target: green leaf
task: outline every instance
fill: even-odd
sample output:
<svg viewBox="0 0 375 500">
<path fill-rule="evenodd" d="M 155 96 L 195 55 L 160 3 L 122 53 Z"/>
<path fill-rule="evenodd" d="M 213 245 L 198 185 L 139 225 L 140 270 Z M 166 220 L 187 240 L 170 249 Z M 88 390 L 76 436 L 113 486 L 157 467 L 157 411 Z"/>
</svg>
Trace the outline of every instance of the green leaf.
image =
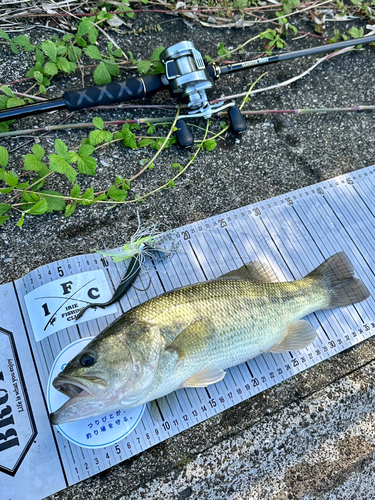
<svg viewBox="0 0 375 500">
<path fill-rule="evenodd" d="M 0 132 L 7 132 L 9 131 L 9 127 L 7 123 L 3 122 L 0 122 Z"/>
<path fill-rule="evenodd" d="M 30 202 L 39 201 L 39 197 L 37 200 L 34 200 L 32 196 L 27 191 L 23 191 L 22 196 L 22 202 Z"/>
<path fill-rule="evenodd" d="M 175 183 L 173 179 L 170 179 L 168 183 L 169 187 L 173 188 L 174 186 L 175 188 Z"/>
<path fill-rule="evenodd" d="M 154 140 L 145 138 L 140 141 L 139 140 L 138 147 L 145 147 L 150 145 L 153 144 Z"/>
<path fill-rule="evenodd" d="M 8 41 L 10 41 L 10 37 L 9 36 L 5 31 L 1 30 L 0 31 L 0 37 Z"/>
<path fill-rule="evenodd" d="M 362 28 L 359 29 L 355 27 L 352 27 L 348 32 L 351 36 L 351 37 L 355 39 L 355 38 L 359 38 L 363 37 L 364 33 L 364 29 Z"/>
<path fill-rule="evenodd" d="M 159 46 L 154 50 L 150 60 L 152 62 L 156 62 L 160 61 L 160 55 L 165 49 L 165 47 L 161 46 Z"/>
<path fill-rule="evenodd" d="M 97 85 L 100 85 L 105 84 L 111 82 L 111 76 L 109 72 L 105 63 L 101 62 L 94 72 L 94 80 Z"/>
<path fill-rule="evenodd" d="M 85 205 L 89 205 L 93 203 L 94 199 L 94 189 L 92 188 L 90 188 L 85 191 L 85 192 L 81 197 L 82 201 L 79 202 L 80 204 Z"/>
<path fill-rule="evenodd" d="M 73 203 L 66 206 L 65 213 L 65 217 L 67 217 L 71 216 L 74 212 L 76 208 L 77 205 L 75 201 Z"/>
<path fill-rule="evenodd" d="M 105 62 L 106 69 L 107 69 L 110 74 L 111 75 L 115 77 L 119 76 L 120 70 L 118 65 L 113 63 L 109 63 Z"/>
<path fill-rule="evenodd" d="M 37 81 L 40 84 L 44 83 L 43 82 L 44 77 L 43 74 L 38 71 L 34 71 L 33 76 Z"/>
<path fill-rule="evenodd" d="M 75 182 L 77 174 L 76 170 L 68 163 L 62 158 L 61 157 L 54 154 L 50 154 L 52 155 L 49 155 L 50 163 L 50 169 L 51 171 L 55 171 L 63 174 L 67 177 L 70 182 Z"/>
<path fill-rule="evenodd" d="M 33 205 L 27 212 L 28 214 L 33 215 L 39 215 L 43 214 L 48 211 L 48 205 L 46 200 L 44 198 Z"/>
<path fill-rule="evenodd" d="M 35 57 L 36 61 L 42 65 L 44 64 L 45 60 L 45 58 L 43 52 L 38 48 L 36 48 L 35 55 Z"/>
<path fill-rule="evenodd" d="M 0 181 L 1 181 L 5 180 L 5 176 L 6 172 L 4 169 L 0 168 Z"/>
<path fill-rule="evenodd" d="M 32 154 L 26 154 L 24 158 L 24 170 L 30 171 L 41 172 L 46 172 L 42 175 L 46 175 L 47 172 L 48 174 L 48 169 L 46 165 L 39 160 L 38 157 Z"/>
<path fill-rule="evenodd" d="M 103 142 L 104 140 L 103 136 L 103 132 L 100 130 L 97 129 L 91 132 L 90 131 L 89 137 L 90 143 L 95 146 Z"/>
<path fill-rule="evenodd" d="M 14 188 L 12 187 L 8 187 L 10 188 L 0 188 L 0 193 L 2 194 L 6 194 L 12 191 L 13 191 Z"/>
<path fill-rule="evenodd" d="M 66 210 L 65 209 L 65 205 L 66 207 L 65 201 L 62 197 L 62 194 L 58 192 L 49 190 L 44 190 L 39 194 L 48 194 L 53 195 L 59 197 L 50 197 L 48 196 L 44 197 L 40 197 L 45 200 L 48 206 L 47 212 L 60 211 Z"/>
<path fill-rule="evenodd" d="M 57 53 L 57 49 L 55 44 L 50 40 L 45 40 L 41 45 L 42 50 L 46 56 L 54 62 L 56 62 Z"/>
<path fill-rule="evenodd" d="M 6 172 L 5 177 L 5 181 L 7 185 L 13 187 L 17 186 L 18 182 L 18 178 L 17 175 L 11 172 Z"/>
<path fill-rule="evenodd" d="M 171 166 L 173 168 L 178 168 L 179 172 L 180 173 L 183 169 L 182 165 L 178 163 L 172 163 Z"/>
<path fill-rule="evenodd" d="M 137 145 L 135 140 L 135 136 L 133 133 L 129 133 L 131 134 L 124 138 L 123 143 L 125 146 L 133 149 L 137 149 L 138 146 Z"/>
<path fill-rule="evenodd" d="M 82 37 L 78 36 L 76 36 L 75 39 L 78 46 L 83 48 L 87 47 L 87 43 L 86 42 Z"/>
<path fill-rule="evenodd" d="M 47 62 L 44 67 L 44 72 L 48 75 L 53 76 L 57 74 L 58 73 L 58 69 L 55 63 L 51 62 Z"/>
<path fill-rule="evenodd" d="M 97 41 L 98 31 L 96 27 L 92 25 L 89 31 L 88 36 L 89 41 L 91 44 L 95 44 Z"/>
<path fill-rule="evenodd" d="M 8 97 L 12 97 L 14 98 L 15 96 L 11 89 L 7 86 L 2 84 L 1 89 Z"/>
<path fill-rule="evenodd" d="M 116 50 L 112 52 L 112 55 L 117 58 L 122 58 L 122 50 L 121 48 L 117 48 Z"/>
<path fill-rule="evenodd" d="M 43 147 L 36 143 L 33 146 L 32 150 L 34 155 L 36 156 L 38 160 L 42 160 L 43 157 L 45 153 L 45 151 Z"/>
<path fill-rule="evenodd" d="M 246 7 L 247 5 L 247 0 L 237 0 L 233 3 L 233 7 L 237 9 L 242 9 Z"/>
<path fill-rule="evenodd" d="M 17 44 L 19 46 L 25 47 L 29 47 L 31 44 L 29 37 L 28 37 L 25 35 L 21 35 L 14 37 L 12 40 L 12 42 Z"/>
<path fill-rule="evenodd" d="M 127 197 L 127 192 L 126 190 L 122 190 L 115 185 L 114 185 L 110 187 L 107 193 L 108 197 L 115 201 L 125 201 Z"/>
<path fill-rule="evenodd" d="M 71 196 L 72 198 L 76 198 L 80 197 L 81 192 L 80 189 L 79 185 L 76 183 L 73 187 L 71 191 Z"/>
<path fill-rule="evenodd" d="M 57 56 L 65 56 L 67 52 L 67 48 L 65 44 L 61 44 L 61 40 L 58 39 L 58 41 L 60 44 L 56 46 L 57 50 Z"/>
<path fill-rule="evenodd" d="M 5 168 L 6 168 L 8 164 L 9 156 L 7 149 L 2 146 L 0 146 L 0 165 Z M 1 180 L 1 176 L 0 178 Z"/>
<path fill-rule="evenodd" d="M 57 60 L 56 65 L 57 63 L 57 68 L 66 73 L 70 73 L 71 69 L 71 67 L 69 61 L 64 57 L 58 57 Z"/>
<path fill-rule="evenodd" d="M 78 169 L 82 174 L 94 176 L 96 172 L 96 167 L 97 163 L 95 158 L 91 157 L 92 156 L 81 155 L 78 160 L 77 164 Z"/>
<path fill-rule="evenodd" d="M 84 17 L 83 17 L 78 26 L 77 33 L 77 35 L 84 35 L 88 34 L 92 26 L 92 22 L 90 18 Z"/>
<path fill-rule="evenodd" d="M 11 216 L 0 216 L 0 225 L 4 224 L 10 217 Z"/>
<path fill-rule="evenodd" d="M 0 94 L 0 109 L 7 109 L 7 103 L 8 97 L 5 95 Z"/>
<path fill-rule="evenodd" d="M 0 203 L 0 216 L 4 214 L 13 207 L 11 206 L 13 205 L 3 203 Z"/>
<path fill-rule="evenodd" d="M 136 63 L 138 71 L 141 74 L 147 73 L 151 66 L 151 62 L 149 61 L 137 61 Z"/>
<path fill-rule="evenodd" d="M 94 202 L 104 200 L 108 200 L 107 195 L 104 193 L 101 194 L 93 200 L 96 201 Z"/>
<path fill-rule="evenodd" d="M 16 224 L 16 226 L 20 227 L 21 229 L 24 223 L 25 217 L 25 212 L 24 212 L 19 220 Z"/>
<path fill-rule="evenodd" d="M 204 146 L 207 151 L 211 151 L 217 146 L 217 142 L 215 140 L 211 139 L 204 142 Z"/>
<path fill-rule="evenodd" d="M 7 101 L 7 108 L 10 108 L 19 106 L 25 104 L 25 101 L 22 99 L 20 99 L 15 97 L 13 98 L 9 98 Z"/>
<path fill-rule="evenodd" d="M 13 53 L 18 54 L 19 54 L 19 51 L 16 44 L 14 44 L 11 40 L 10 45 L 10 47 Z"/>
<path fill-rule="evenodd" d="M 153 132 L 154 134 L 156 128 L 155 126 L 150 124 L 151 123 L 147 123 L 148 127 L 147 131 L 147 135 L 153 135 Z"/>
<path fill-rule="evenodd" d="M 66 160 L 68 149 L 65 143 L 59 139 L 56 139 L 55 142 L 55 150 L 58 155 Z"/>
<path fill-rule="evenodd" d="M 103 130 L 104 126 L 104 124 L 103 120 L 99 117 L 95 117 L 93 120 L 93 123 L 96 128 L 100 130 Z"/>
<path fill-rule="evenodd" d="M 69 164 L 74 163 L 78 161 L 79 155 L 76 153 L 72 151 L 69 151 L 66 156 L 65 159 Z"/>
<path fill-rule="evenodd" d="M 82 54 L 82 50 L 79 47 L 75 46 L 74 49 L 74 51 L 72 47 L 71 46 L 68 50 L 68 58 L 71 62 L 75 62 L 80 59 Z"/>
<path fill-rule="evenodd" d="M 134 18 L 134 13 L 130 7 L 126 5 L 122 5 L 118 7 L 118 11 L 126 13 L 126 15 L 130 18 Z M 124 2 L 124 0 L 123 0 L 123 4 Z"/>
<path fill-rule="evenodd" d="M 83 144 L 85 145 L 82 145 L 78 152 L 78 155 L 81 156 L 86 156 L 90 155 L 94 152 L 95 148 L 92 145 L 88 144 Z"/>
<path fill-rule="evenodd" d="M 133 64 L 136 65 L 137 62 L 134 58 L 133 54 L 129 49 L 128 53 Z"/>
<path fill-rule="evenodd" d="M 160 62 L 154 62 L 153 65 L 152 74 L 160 74 L 165 73 L 165 69 L 164 65 Z"/>
<path fill-rule="evenodd" d="M 92 45 L 91 45 L 84 49 L 84 51 L 90 58 L 98 60 L 103 60 L 103 57 L 99 50 L 96 46 Z"/>
</svg>

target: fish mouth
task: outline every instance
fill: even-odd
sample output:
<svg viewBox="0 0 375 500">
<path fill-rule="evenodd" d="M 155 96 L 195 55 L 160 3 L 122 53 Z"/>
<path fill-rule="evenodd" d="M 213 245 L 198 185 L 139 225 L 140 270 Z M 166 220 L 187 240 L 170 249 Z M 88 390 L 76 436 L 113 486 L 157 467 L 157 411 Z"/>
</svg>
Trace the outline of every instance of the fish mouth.
<svg viewBox="0 0 375 500">
<path fill-rule="evenodd" d="M 105 395 L 108 384 L 101 378 L 91 376 L 85 380 L 83 376 L 78 379 L 64 375 L 58 375 L 52 382 L 54 388 L 69 398 L 63 405 L 54 412 L 49 415 L 51 425 L 57 425 L 70 422 L 84 418 L 92 415 L 92 408 L 100 407 Z"/>
<path fill-rule="evenodd" d="M 77 396 L 84 397 L 95 396 L 91 390 L 83 383 L 79 380 L 64 376 L 61 375 L 55 378 L 52 383 L 55 389 L 62 393 L 70 398 L 73 398 Z"/>
</svg>

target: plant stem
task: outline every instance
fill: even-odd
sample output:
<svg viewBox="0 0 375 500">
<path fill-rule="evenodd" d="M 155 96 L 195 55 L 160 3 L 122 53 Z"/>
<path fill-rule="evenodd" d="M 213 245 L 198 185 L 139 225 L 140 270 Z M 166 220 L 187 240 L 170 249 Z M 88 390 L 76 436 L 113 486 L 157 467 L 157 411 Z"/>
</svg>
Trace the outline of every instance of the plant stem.
<svg viewBox="0 0 375 500">
<path fill-rule="evenodd" d="M 163 149 L 168 140 L 172 134 L 174 130 L 180 111 L 180 106 L 179 106 L 174 120 L 166 137 L 165 138 L 163 143 L 159 150 L 158 150 L 154 156 L 141 170 L 130 179 L 130 182 L 134 180 L 146 170 L 149 168 L 149 167 L 155 160 L 159 155 Z"/>
</svg>

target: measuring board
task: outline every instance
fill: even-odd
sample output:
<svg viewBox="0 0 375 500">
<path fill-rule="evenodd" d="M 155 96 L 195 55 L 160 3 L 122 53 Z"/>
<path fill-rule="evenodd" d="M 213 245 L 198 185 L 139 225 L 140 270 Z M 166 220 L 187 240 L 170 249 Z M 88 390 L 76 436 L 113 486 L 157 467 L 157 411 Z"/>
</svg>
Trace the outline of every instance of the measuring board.
<svg viewBox="0 0 375 500">
<path fill-rule="evenodd" d="M 8 435 L 8 448 L 2 450 L 4 435 L 0 435 L 0 479 L 3 498 L 14 500 L 22 499 L 25 480 L 29 486 L 29 499 L 38 499 L 102 471 L 326 359 L 375 334 L 375 205 L 372 200 L 375 189 L 375 167 L 368 168 L 182 227 L 168 234 L 164 243 L 167 248 L 179 242 L 176 253 L 147 262 L 135 284 L 121 301 L 111 309 L 92 311 L 93 316 L 75 325 L 74 308 L 83 306 L 84 298 L 79 305 L 74 290 L 80 290 L 97 298 L 101 302 L 112 294 L 126 270 L 127 263 L 116 264 L 97 254 L 83 255 L 52 263 L 34 270 L 18 281 L 0 286 L 0 333 L 13 334 L 13 348 L 4 360 L 4 348 L 0 348 L 0 406 L 5 400 L 1 396 L 6 377 L 11 375 L 14 388 L 14 377 L 28 381 L 24 388 L 29 400 L 29 416 L 33 418 L 27 450 L 15 473 L 5 469 L 3 457 L 22 445 L 10 446 L 11 440 L 20 439 L 18 428 Z M 81 338 L 96 335 L 121 314 L 144 301 L 175 288 L 215 278 L 256 259 L 269 263 L 280 281 L 300 279 L 333 254 L 343 250 L 354 265 L 356 276 L 363 280 L 372 295 L 367 301 L 344 308 L 316 312 L 307 317 L 317 332 L 317 340 L 305 350 L 277 354 L 267 353 L 229 370 L 223 380 L 206 388 L 182 389 L 167 397 L 168 404 L 159 421 L 154 421 L 147 405 L 141 421 L 133 431 L 120 442 L 102 449 L 87 449 L 74 445 L 49 425 L 46 398 L 47 382 L 53 362 L 65 346 Z M 91 428 L 101 433 L 107 424 L 98 418 Z M 17 425 L 17 399 L 12 412 Z M 27 297 L 40 296 L 34 304 Z M 62 298 L 75 295 L 71 299 L 62 303 Z M 48 293 L 41 292 L 46 285 L 50 286 Z M 17 376 L 16 356 L 20 365 Z"/>
</svg>

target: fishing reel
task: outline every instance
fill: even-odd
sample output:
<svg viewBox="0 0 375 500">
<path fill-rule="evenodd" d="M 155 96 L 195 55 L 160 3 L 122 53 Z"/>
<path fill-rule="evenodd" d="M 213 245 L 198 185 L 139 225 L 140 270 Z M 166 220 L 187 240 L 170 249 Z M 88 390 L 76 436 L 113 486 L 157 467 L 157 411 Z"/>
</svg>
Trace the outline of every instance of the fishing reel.
<svg viewBox="0 0 375 500">
<path fill-rule="evenodd" d="M 160 58 L 165 68 L 165 74 L 161 78 L 164 84 L 169 87 L 170 94 L 174 97 L 178 98 L 182 103 L 187 104 L 188 114 L 180 117 L 176 124 L 177 128 L 176 134 L 178 143 L 183 147 L 188 147 L 193 143 L 194 139 L 192 134 L 185 122 L 184 119 L 189 118 L 203 118 L 208 119 L 214 114 L 229 108 L 229 116 L 232 130 L 236 133 L 242 133 L 246 128 L 246 123 L 239 110 L 233 102 L 228 104 L 223 105 L 219 103 L 215 104 L 210 104 L 206 94 L 214 89 L 214 79 L 218 78 L 220 74 L 220 69 L 214 65 L 206 67 L 201 54 L 195 47 L 193 42 L 187 41 L 182 41 L 166 49 L 161 53 Z"/>
</svg>

